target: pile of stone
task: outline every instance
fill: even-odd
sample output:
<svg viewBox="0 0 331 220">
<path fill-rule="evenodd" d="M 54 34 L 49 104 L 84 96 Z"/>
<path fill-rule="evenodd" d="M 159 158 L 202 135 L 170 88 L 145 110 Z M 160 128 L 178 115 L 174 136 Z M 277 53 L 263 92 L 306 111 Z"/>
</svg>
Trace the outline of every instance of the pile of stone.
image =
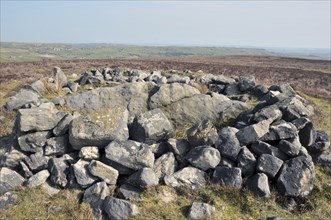
<svg viewBox="0 0 331 220">
<path fill-rule="evenodd" d="M 12 136 L 0 139 L 0 194 L 12 201 L 14 190 L 18 186 L 35 187 L 42 186 L 51 196 L 64 188 L 77 188 L 85 190 L 83 201 L 89 203 L 96 217 L 101 219 L 104 214 L 111 219 L 124 219 L 139 213 L 138 207 L 131 200 L 140 201 L 140 194 L 150 187 L 161 185 L 167 185 L 175 188 L 186 187 L 193 189 L 204 187 L 208 184 L 219 184 L 240 190 L 244 186 L 258 196 L 269 198 L 273 190 L 290 197 L 305 197 L 312 191 L 315 179 L 314 161 L 324 166 L 331 166 L 330 145 L 327 134 L 323 131 L 316 131 L 313 124 L 308 117 L 313 115 L 313 107 L 304 105 L 305 101 L 288 85 L 266 87 L 262 85 L 257 85 L 253 76 L 246 76 L 235 78 L 210 74 L 194 77 L 175 75 L 164 77 L 158 70 L 150 73 L 139 70 L 113 69 L 105 68 L 84 73 L 75 81 L 68 81 L 61 69 L 55 67 L 52 77 L 47 83 L 56 88 L 66 90 L 73 94 L 50 101 L 42 98 L 46 88 L 43 81 L 39 80 L 23 88 L 6 103 L 6 108 L 17 110 L 16 124 Z M 214 212 L 215 208 L 207 204 L 193 203 L 188 216 L 193 219 L 206 217 Z M 80 93 L 78 87 L 87 84 L 103 85 L 103 87 Z M 201 93 L 196 85 L 205 84 L 210 90 L 206 93 Z M 252 108 L 248 105 L 249 100 L 258 100 L 257 105 Z M 56 107 L 59 103 L 71 112 L 60 111 Z M 186 138 L 178 138 L 180 131 L 185 134 Z"/>
</svg>

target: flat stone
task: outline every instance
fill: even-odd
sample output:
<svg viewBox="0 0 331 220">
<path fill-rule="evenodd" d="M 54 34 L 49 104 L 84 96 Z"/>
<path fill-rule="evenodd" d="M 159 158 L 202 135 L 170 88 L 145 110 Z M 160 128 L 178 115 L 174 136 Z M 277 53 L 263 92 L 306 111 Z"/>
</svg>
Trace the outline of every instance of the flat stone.
<svg viewBox="0 0 331 220">
<path fill-rule="evenodd" d="M 30 109 L 20 109 L 18 112 L 18 127 L 20 131 L 24 132 L 43 131 L 52 130 L 58 123 L 60 119 L 59 119 L 55 113 L 47 109 L 41 108 L 34 108 Z"/>
<path fill-rule="evenodd" d="M 258 171 L 267 174 L 270 178 L 274 178 L 282 166 L 283 162 L 283 161 L 276 157 L 268 154 L 262 154 L 258 159 L 256 168 L 257 170 Z"/>
<path fill-rule="evenodd" d="M 26 186 L 32 188 L 37 187 L 41 185 L 45 182 L 46 182 L 47 178 L 51 175 L 50 174 L 48 170 L 43 170 L 30 177 L 26 184 Z"/>
<path fill-rule="evenodd" d="M 139 214 L 139 210 L 137 206 L 134 204 L 130 203 L 130 202 L 125 200 L 119 199 L 112 197 L 108 196 L 105 198 L 104 205 L 104 211 L 106 212 L 109 219 L 119 220 L 123 219 L 127 219 L 131 217 Z"/>
<path fill-rule="evenodd" d="M 4 167 L 0 169 L 0 195 L 1 195 L 23 185 L 24 181 L 24 178 L 19 174 L 15 171 Z"/>
<path fill-rule="evenodd" d="M 237 137 L 241 145 L 246 145 L 255 142 L 265 135 L 269 130 L 269 126 L 271 122 L 270 120 L 265 120 L 258 123 L 251 125 L 245 127 L 241 129 L 236 133 L 236 137 Z"/>
<path fill-rule="evenodd" d="M 203 187 L 206 185 L 206 173 L 196 168 L 190 167 L 186 167 L 171 175 L 165 176 L 164 180 L 166 185 L 174 187 L 188 187 L 192 189 L 195 189 Z"/>
<path fill-rule="evenodd" d="M 92 175 L 89 170 L 88 168 L 89 162 L 85 161 L 80 159 L 78 162 L 73 165 L 74 174 L 76 178 L 77 182 L 81 187 L 86 188 L 88 187 L 98 180 L 98 178 Z"/>
<path fill-rule="evenodd" d="M 213 172 L 212 182 L 215 184 L 221 184 L 228 187 L 231 187 L 239 189 L 242 187 L 242 182 L 241 169 L 236 167 L 237 168 L 232 168 L 228 167 L 218 166 L 217 168 L 216 166 L 214 173 Z"/>
<path fill-rule="evenodd" d="M 111 185 L 116 185 L 117 179 L 119 175 L 119 173 L 116 169 L 101 162 L 100 161 L 92 160 L 89 165 L 88 168 L 91 174 L 98 177 L 108 184 Z"/>
<path fill-rule="evenodd" d="M 48 139 L 51 135 L 51 133 L 47 131 L 42 131 L 44 132 L 38 132 L 26 134 L 22 136 L 18 137 L 18 139 L 17 139 L 21 150 L 26 152 L 30 152 L 34 153 L 35 152 L 42 151 L 44 146 L 46 145 L 47 138 Z"/>
</svg>

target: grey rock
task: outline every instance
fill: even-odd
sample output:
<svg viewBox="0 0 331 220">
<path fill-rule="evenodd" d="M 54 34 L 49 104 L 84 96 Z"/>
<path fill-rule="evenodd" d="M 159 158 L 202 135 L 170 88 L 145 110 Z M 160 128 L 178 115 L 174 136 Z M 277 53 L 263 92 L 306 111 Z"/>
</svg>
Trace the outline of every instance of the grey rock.
<svg viewBox="0 0 331 220">
<path fill-rule="evenodd" d="M 44 156 L 42 151 L 39 151 L 34 154 L 32 154 L 24 159 L 25 163 L 27 164 L 31 171 L 36 172 L 40 171 L 47 168 L 49 157 L 45 156 Z"/>
<path fill-rule="evenodd" d="M 20 169 L 22 174 L 23 172 L 23 176 L 26 178 L 31 178 L 29 177 L 33 176 L 33 174 L 27 165 L 24 161 L 20 161 Z"/>
<path fill-rule="evenodd" d="M 144 113 L 138 116 L 130 126 L 130 138 L 133 140 L 150 144 L 153 144 L 167 139 L 173 136 L 174 132 L 174 129 L 171 123 L 164 114 L 161 109 L 155 109 Z"/>
<path fill-rule="evenodd" d="M 82 147 L 79 152 L 79 157 L 85 160 L 90 160 L 99 159 L 100 155 L 99 150 L 99 148 L 94 146 L 85 146 L 87 147 Z"/>
<path fill-rule="evenodd" d="M 203 121 L 195 125 L 189 129 L 187 131 L 187 137 L 190 144 L 193 147 L 204 145 L 213 145 L 217 142 L 218 138 L 217 130 L 216 129 L 213 125 L 211 121 L 207 120 L 203 120 Z"/>
<path fill-rule="evenodd" d="M 44 131 L 51 130 L 56 126 L 60 119 L 59 119 L 55 113 L 47 109 L 43 108 L 34 108 L 30 109 L 20 109 L 18 112 L 18 126 L 19 130 L 23 132 Z"/>
<path fill-rule="evenodd" d="M 27 89 L 30 89 L 34 91 L 40 95 L 41 95 L 45 94 L 46 90 L 44 83 L 40 80 L 38 80 L 34 82 L 27 87 Z"/>
<path fill-rule="evenodd" d="M 329 139 L 328 135 L 325 131 L 317 130 L 316 133 L 316 140 L 314 141 L 319 142 L 325 142 L 329 141 Z"/>
<path fill-rule="evenodd" d="M 219 166 L 227 167 L 231 168 L 236 166 L 236 162 L 224 157 L 222 157 Z"/>
<path fill-rule="evenodd" d="M 167 78 L 167 83 L 171 84 L 174 83 L 181 83 L 188 84 L 190 82 L 190 78 L 187 76 L 180 76 L 176 74 L 172 74 L 171 76 Z"/>
<path fill-rule="evenodd" d="M 151 168 L 142 168 L 133 174 L 128 178 L 127 183 L 142 189 L 146 189 L 152 186 L 154 186 L 158 185 L 159 180 L 154 172 Z"/>
<path fill-rule="evenodd" d="M 309 123 L 311 122 L 308 118 L 304 117 L 303 117 L 296 119 L 291 122 L 294 126 L 295 125 L 298 130 L 299 130 L 303 128 Z"/>
<path fill-rule="evenodd" d="M 222 84 L 224 85 L 236 83 L 234 82 L 236 81 L 232 78 L 222 75 L 204 74 L 200 79 L 201 83 L 206 84 L 212 84 L 210 83 L 218 84 Z"/>
<path fill-rule="evenodd" d="M 265 141 L 272 141 L 286 139 L 293 138 L 297 136 L 298 134 L 297 128 L 291 123 L 286 122 L 282 121 L 279 121 L 279 122 L 272 124 L 269 129 L 268 133 L 263 136 L 260 140 Z"/>
<path fill-rule="evenodd" d="M 26 186 L 32 188 L 37 187 L 41 185 L 45 182 L 46 182 L 46 181 L 50 175 L 49 171 L 47 170 L 42 170 L 31 177 L 29 178 L 26 184 Z"/>
<path fill-rule="evenodd" d="M 238 84 L 231 84 L 227 85 L 225 90 L 224 93 L 224 94 L 228 96 L 232 96 L 236 95 L 241 94 L 241 92 L 239 88 Z"/>
<path fill-rule="evenodd" d="M 62 188 L 66 187 L 68 183 L 68 179 L 67 177 L 69 173 L 69 166 L 67 162 L 66 162 L 64 158 L 51 158 L 49 161 L 48 167 L 50 174 L 50 181 L 56 186 L 62 187 Z"/>
<path fill-rule="evenodd" d="M 214 173 L 213 172 L 212 182 L 215 184 L 221 184 L 228 187 L 231 187 L 239 189 L 242 187 L 242 180 L 241 169 L 236 167 L 234 168 L 219 166 L 217 168 L 216 166 Z"/>
<path fill-rule="evenodd" d="M 254 120 L 258 122 L 269 119 L 271 119 L 272 121 L 276 121 L 281 119 L 282 117 L 282 113 L 276 105 L 273 105 L 263 108 L 259 111 L 254 114 Z"/>
<path fill-rule="evenodd" d="M 311 146 L 315 141 L 316 137 L 316 134 L 313 123 L 309 122 L 301 129 L 300 128 L 299 135 L 300 141 L 302 145 L 303 146 L 307 148 Z"/>
<path fill-rule="evenodd" d="M 188 153 L 191 148 L 191 147 L 188 141 L 184 139 L 175 139 L 171 138 L 167 140 L 167 143 L 171 151 L 177 156 L 183 157 Z"/>
<path fill-rule="evenodd" d="M 330 169 L 331 165 L 331 151 L 330 144 L 328 149 L 327 149 L 321 154 L 317 157 L 316 162 L 318 164 L 324 167 L 329 167 Z"/>
<path fill-rule="evenodd" d="M 331 143 L 331 142 L 316 142 L 308 148 L 309 153 L 313 155 L 318 155 L 322 153 L 328 149 L 330 147 Z"/>
<path fill-rule="evenodd" d="M 221 156 L 218 150 L 212 147 L 205 145 L 206 146 L 201 146 L 193 148 L 187 155 L 186 158 L 192 165 L 204 171 L 209 169 L 214 168 L 219 164 L 221 160 Z"/>
<path fill-rule="evenodd" d="M 305 106 L 304 105 L 297 97 L 290 97 L 278 102 L 277 104 L 281 110 L 283 114 L 283 119 L 287 121 L 292 121 L 301 117 L 308 117 L 313 115 L 314 114 L 313 111 Z"/>
<path fill-rule="evenodd" d="M 16 149 L 11 147 L 10 149 L 6 149 L 6 150 L 2 156 L 0 156 L 0 167 L 16 168 L 22 160 L 24 160 L 27 156 L 23 153 L 20 151 L 16 150 Z M 1 147 L 0 150 L 2 150 Z"/>
<path fill-rule="evenodd" d="M 93 212 L 93 213 L 97 219 L 102 219 L 103 209 L 103 204 L 106 197 L 109 196 L 110 192 L 110 190 L 106 183 L 104 182 L 99 182 L 91 186 L 85 190 L 83 198 L 83 202 L 88 203 L 90 206 Z"/>
<path fill-rule="evenodd" d="M 24 181 L 24 178 L 19 174 L 15 171 L 4 167 L 0 169 L 0 195 L 1 195 L 23 185 Z"/>
<path fill-rule="evenodd" d="M 167 84 L 161 85 L 156 93 L 155 93 L 150 97 L 149 104 L 150 109 L 154 109 L 169 105 L 170 104 L 178 101 L 185 98 L 192 97 L 193 95 L 200 94 L 199 90 L 191 86 L 185 84 L 173 83 L 171 84 Z"/>
<path fill-rule="evenodd" d="M 299 156 L 289 160 L 285 163 L 277 181 L 277 187 L 279 192 L 284 195 L 296 197 L 301 196 L 303 197 L 309 194 L 313 188 L 314 183 L 316 174 L 313 162 L 309 159 L 304 156 Z"/>
<path fill-rule="evenodd" d="M 240 143 L 237 137 L 236 138 L 236 134 L 239 130 L 235 128 L 231 127 L 225 127 L 220 130 L 218 134 L 218 140 L 216 144 L 217 149 L 219 150 L 222 156 L 226 157 L 235 161 L 241 149 Z"/>
<path fill-rule="evenodd" d="M 190 167 L 186 167 L 182 169 L 174 173 L 175 174 L 165 176 L 164 180 L 166 185 L 174 187 L 188 187 L 192 189 L 195 189 L 203 187 L 206 185 L 206 173 L 196 168 Z"/>
<path fill-rule="evenodd" d="M 301 148 L 301 145 L 298 139 L 299 138 L 293 138 L 291 139 L 285 140 L 281 140 L 278 145 L 278 148 L 283 152 L 292 157 L 294 157 L 298 155 Z"/>
<path fill-rule="evenodd" d="M 88 114 L 88 117 L 83 117 L 83 116 L 73 119 L 70 125 L 69 130 L 69 139 L 70 143 L 74 149 L 78 150 L 85 146 L 96 146 L 101 148 L 104 147 L 112 141 L 115 140 L 128 140 L 129 134 L 127 125 L 128 119 L 128 111 L 120 107 L 116 107 L 118 108 L 105 109 L 92 112 Z"/>
<path fill-rule="evenodd" d="M 128 218 L 136 215 L 139 214 L 139 210 L 137 206 L 136 205 L 131 203 L 128 201 L 107 196 L 105 199 L 104 204 L 104 211 L 106 212 L 109 219 L 117 220 L 128 219 Z"/>
<path fill-rule="evenodd" d="M 144 190 L 137 187 L 133 186 L 130 184 L 125 183 L 118 188 L 117 195 L 120 199 L 131 200 L 138 200 L 140 199 L 140 195 Z"/>
<path fill-rule="evenodd" d="M 271 122 L 269 119 L 245 127 L 241 129 L 236 133 L 236 137 L 237 137 L 241 145 L 246 145 L 255 142 L 265 135 L 269 130 L 269 126 Z"/>
<path fill-rule="evenodd" d="M 157 158 L 164 154 L 165 153 L 169 152 L 170 151 L 169 149 L 169 145 L 165 142 L 160 142 L 162 143 L 158 143 L 149 145 L 149 147 L 154 154 L 156 158 Z"/>
<path fill-rule="evenodd" d="M 63 72 L 59 67 L 54 67 L 52 74 L 52 78 L 54 79 L 54 84 L 55 82 L 56 87 L 58 90 L 62 88 L 63 86 L 67 85 L 67 78 L 65 74 Z"/>
<path fill-rule="evenodd" d="M 60 191 L 60 189 L 56 188 L 48 181 L 44 182 L 41 186 L 41 187 L 49 196 L 53 196 L 59 193 Z"/>
<path fill-rule="evenodd" d="M 209 90 L 216 93 L 220 93 L 224 92 L 224 91 L 226 87 L 225 85 L 210 84 L 209 85 Z"/>
<path fill-rule="evenodd" d="M 63 106 L 65 105 L 65 98 L 63 97 L 57 97 L 53 99 L 52 102 L 54 105 L 58 105 Z"/>
<path fill-rule="evenodd" d="M 115 185 L 117 181 L 118 175 L 119 177 L 119 172 L 115 169 L 114 168 L 103 163 L 99 161 L 94 160 L 89 163 L 88 168 L 91 174 L 98 177 L 108 184 L 111 185 Z"/>
<path fill-rule="evenodd" d="M 8 192 L 4 193 L 4 195 L 0 196 L 0 211 L 2 211 L 6 208 L 12 205 L 17 201 L 18 197 L 16 193 L 14 192 Z"/>
<path fill-rule="evenodd" d="M 71 81 L 67 81 L 69 82 L 66 84 L 68 84 L 68 88 L 73 92 L 75 92 L 73 93 L 77 92 L 79 84 L 75 82 Z"/>
<path fill-rule="evenodd" d="M 258 159 L 257 163 L 256 170 L 262 173 L 265 173 L 270 178 L 274 178 L 282 166 L 283 162 L 283 161 L 276 157 L 268 154 L 262 154 Z"/>
<path fill-rule="evenodd" d="M 153 167 L 154 163 L 154 155 L 148 146 L 135 141 L 127 140 L 129 141 L 124 141 L 120 142 L 116 141 L 111 142 L 105 149 L 106 157 L 108 159 L 124 166 L 131 169 L 136 170 L 140 169 L 144 167 Z"/>
<path fill-rule="evenodd" d="M 177 162 L 173 153 L 171 152 L 167 152 L 169 153 L 164 154 L 160 157 L 157 159 L 156 159 L 154 164 L 153 169 L 157 178 L 158 178 L 159 182 L 163 182 L 163 180 L 166 175 L 170 175 L 174 173 L 176 169 L 177 165 Z"/>
<path fill-rule="evenodd" d="M 253 176 L 249 178 L 246 182 L 246 187 L 256 195 L 260 197 L 269 198 L 271 194 L 267 175 L 263 173 L 258 173 Z"/>
<path fill-rule="evenodd" d="M 242 169 L 242 175 L 245 176 L 249 176 L 253 174 L 255 170 L 256 164 L 256 159 L 252 153 L 250 152 L 248 148 L 244 147 L 240 152 L 237 159 L 238 167 Z"/>
<path fill-rule="evenodd" d="M 245 92 L 249 90 L 252 90 L 255 86 L 255 77 L 253 76 L 240 76 L 239 78 L 239 82 L 238 86 L 240 90 L 240 91 Z"/>
<path fill-rule="evenodd" d="M 92 175 L 89 170 L 88 168 L 89 162 L 83 160 L 79 160 L 78 162 L 73 165 L 73 169 L 77 182 L 81 187 L 86 188 L 88 187 L 98 180 L 98 178 Z"/>
<path fill-rule="evenodd" d="M 256 96 L 260 98 L 268 93 L 269 91 L 268 87 L 267 87 L 263 85 L 258 85 L 254 88 L 254 92 L 253 92 Z"/>
<path fill-rule="evenodd" d="M 69 126 L 72 120 L 73 120 L 73 116 L 70 114 L 68 114 L 62 118 L 59 123 L 55 126 L 53 130 L 53 134 L 56 136 L 61 136 L 69 132 Z"/>
<path fill-rule="evenodd" d="M 9 110 L 16 110 L 20 108 L 26 104 L 31 103 L 37 102 L 39 98 L 40 97 L 38 93 L 32 90 L 28 89 L 21 89 L 20 91 L 13 96 L 9 97 L 5 105 L 5 108 Z"/>
<path fill-rule="evenodd" d="M 201 219 L 205 219 L 209 218 L 216 212 L 216 208 L 215 207 L 210 205 L 206 203 L 194 202 L 190 208 L 189 210 L 188 219 L 195 220 Z"/>
<path fill-rule="evenodd" d="M 50 156 L 48 155 L 59 156 L 69 152 L 73 151 L 73 150 L 69 142 L 69 139 L 68 135 L 63 135 L 65 136 L 60 136 L 51 138 L 47 140 L 47 144 L 45 148 L 45 155 Z"/>
<path fill-rule="evenodd" d="M 108 159 L 105 154 L 101 157 L 101 162 L 102 162 L 114 168 L 118 171 L 120 175 L 130 175 L 134 173 L 136 171 L 123 165 Z"/>
</svg>

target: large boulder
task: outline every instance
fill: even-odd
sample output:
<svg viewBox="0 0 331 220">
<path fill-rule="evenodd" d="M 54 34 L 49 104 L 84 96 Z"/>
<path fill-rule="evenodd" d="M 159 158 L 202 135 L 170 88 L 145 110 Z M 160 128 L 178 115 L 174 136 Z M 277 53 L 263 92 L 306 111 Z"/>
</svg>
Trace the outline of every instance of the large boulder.
<svg viewBox="0 0 331 220">
<path fill-rule="evenodd" d="M 155 109 L 150 111 L 143 113 L 136 118 L 130 126 L 130 138 L 133 140 L 150 144 L 153 144 L 167 139 L 173 136 L 174 129 L 171 123 L 168 119 L 164 114 L 161 109 Z"/>
<path fill-rule="evenodd" d="M 246 187 L 256 195 L 260 197 L 262 197 L 269 198 L 271 194 L 267 175 L 263 173 L 258 173 L 253 176 L 249 178 L 246 182 Z"/>
<path fill-rule="evenodd" d="M 253 153 L 246 147 L 244 147 L 240 152 L 237 159 L 238 167 L 242 169 L 242 175 L 245 176 L 249 176 L 253 174 L 255 170 L 256 164 L 256 159 Z"/>
<path fill-rule="evenodd" d="M 70 125 L 69 132 L 69 139 L 70 143 L 74 149 L 78 150 L 85 146 L 97 146 L 103 148 L 112 141 L 115 140 L 123 141 L 128 139 L 129 135 L 127 124 L 128 120 L 128 112 L 125 108 L 121 107 L 116 107 L 112 108 L 104 109 L 94 111 L 89 113 L 85 117 L 83 116 L 73 119 Z"/>
<path fill-rule="evenodd" d="M 258 171 L 267 174 L 270 178 L 274 178 L 280 169 L 283 163 L 283 161 L 276 157 L 268 154 L 262 154 L 258 159 L 256 168 L 257 170 Z"/>
<path fill-rule="evenodd" d="M 221 156 L 218 150 L 214 148 L 207 145 L 203 146 L 201 146 L 193 148 L 187 155 L 186 158 L 189 162 L 193 166 L 205 171 L 209 169 L 214 168 L 219 164 L 221 160 Z"/>
<path fill-rule="evenodd" d="M 231 187 L 239 189 L 242 187 L 242 180 L 241 169 L 236 167 L 234 168 L 219 166 L 217 166 L 213 174 L 212 181 L 215 184 L 221 184 L 228 187 Z"/>
<path fill-rule="evenodd" d="M 219 131 L 218 136 L 218 141 L 216 142 L 216 146 L 219 151 L 220 151 L 221 155 L 235 161 L 237 160 L 237 157 L 241 149 L 241 146 L 236 134 L 239 130 L 235 128 L 231 127 L 224 127 Z"/>
<path fill-rule="evenodd" d="M 0 169 L 0 195 L 4 195 L 3 194 L 23 185 L 24 181 L 24 178 L 19 174 L 15 171 L 4 167 Z"/>
<path fill-rule="evenodd" d="M 141 189 L 146 189 L 149 187 L 158 185 L 159 181 L 154 171 L 150 168 L 148 168 L 147 167 L 139 170 L 133 174 L 128 178 L 127 183 L 131 184 L 132 185 Z"/>
<path fill-rule="evenodd" d="M 281 171 L 279 177 L 277 181 L 277 187 L 280 193 L 284 195 L 298 197 L 298 196 L 305 197 L 310 193 L 313 188 L 314 183 L 316 174 L 314 165 L 312 161 L 308 158 L 304 156 L 299 156 L 285 162 L 283 168 Z"/>
<path fill-rule="evenodd" d="M 241 129 L 236 133 L 236 137 L 237 137 L 241 145 L 246 145 L 255 142 L 265 135 L 269 130 L 269 126 L 271 122 L 271 120 L 263 120 L 265 121 L 258 122 L 258 123 L 247 126 Z"/>
<path fill-rule="evenodd" d="M 134 204 L 130 203 L 130 202 L 125 200 L 119 199 L 113 197 L 107 196 L 104 201 L 104 211 L 106 212 L 109 219 L 116 220 L 128 219 L 128 218 L 136 215 L 139 214 L 139 210 L 137 206 Z"/>
<path fill-rule="evenodd" d="M 157 159 L 155 161 L 153 169 L 158 180 L 162 182 L 165 176 L 173 174 L 175 171 L 177 166 L 177 162 L 173 153 L 171 152 L 167 152 L 169 153 L 164 154 Z"/>
<path fill-rule="evenodd" d="M 255 86 L 255 77 L 251 75 L 249 76 L 241 76 L 239 77 L 239 81 L 238 86 L 241 92 L 245 92 L 249 90 L 252 90 Z"/>
<path fill-rule="evenodd" d="M 19 137 L 18 138 L 17 140 L 21 150 L 25 152 L 30 152 L 34 153 L 40 151 L 42 151 L 44 146 L 46 145 L 47 140 L 51 135 L 52 134 L 48 131 L 41 131 L 43 132 L 38 132 L 26 134 Z"/>
<path fill-rule="evenodd" d="M 22 89 L 13 96 L 9 97 L 5 105 L 6 109 L 11 110 L 15 110 L 20 108 L 26 104 L 30 103 L 34 103 L 37 102 L 40 96 L 39 95 L 36 91 L 29 89 Z"/>
<path fill-rule="evenodd" d="M 121 141 L 123 142 L 115 141 L 111 142 L 105 149 L 106 157 L 108 159 L 124 166 L 133 170 L 138 170 L 145 167 L 153 167 L 154 163 L 154 155 L 150 148 L 146 145 L 135 141 L 127 140 L 129 141 Z"/>
<path fill-rule="evenodd" d="M 63 71 L 58 67 L 54 67 L 53 69 L 52 76 L 53 79 L 57 89 L 60 90 L 63 86 L 67 85 L 67 78 Z"/>
<path fill-rule="evenodd" d="M 165 176 L 164 180 L 166 185 L 174 187 L 188 187 L 192 189 L 195 189 L 203 187 L 206 185 L 206 173 L 196 168 L 190 167 L 186 167 L 184 168 L 174 173 L 175 174 Z"/>
<path fill-rule="evenodd" d="M 217 142 L 218 138 L 217 130 L 214 126 L 211 121 L 207 120 L 203 120 L 203 121 L 195 125 L 189 129 L 187 131 L 187 137 L 190 144 L 193 147 L 204 145 L 213 145 Z"/>
</svg>

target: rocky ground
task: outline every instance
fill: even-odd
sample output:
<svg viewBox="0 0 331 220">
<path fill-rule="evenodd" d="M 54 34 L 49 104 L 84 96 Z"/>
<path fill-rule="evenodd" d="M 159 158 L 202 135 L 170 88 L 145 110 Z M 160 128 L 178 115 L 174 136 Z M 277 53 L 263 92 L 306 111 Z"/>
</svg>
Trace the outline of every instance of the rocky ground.
<svg viewBox="0 0 331 220">
<path fill-rule="evenodd" d="M 60 68 L 55 67 L 51 76 L 25 86 L 7 99 L 4 106 L 7 111 L 17 111 L 15 126 L 11 135 L 1 139 L 0 163 L 1 167 L 0 194 L 4 194 L 1 198 L 0 208 L 14 203 L 17 198 L 16 187 L 24 186 L 30 188 L 43 187 L 50 196 L 59 193 L 59 189 L 75 189 L 83 191 L 82 202 L 89 204 L 94 217 L 101 218 L 119 219 L 144 216 L 144 196 L 154 190 L 160 190 L 166 186 L 165 194 L 171 194 L 163 197 L 173 201 L 176 196 L 171 190 L 183 191 L 190 190 L 201 192 L 219 186 L 227 188 L 234 195 L 246 192 L 253 194 L 252 198 L 269 200 L 278 195 L 285 203 L 284 210 L 296 210 L 303 205 L 316 188 L 316 165 L 330 169 L 330 144 L 327 132 L 316 129 L 309 117 L 314 116 L 314 108 L 288 84 L 265 86 L 257 83 L 254 76 L 231 76 L 208 74 L 201 71 L 150 71 L 126 68 L 95 68 L 80 74 L 65 75 Z M 194 199 L 188 209 L 182 212 L 185 217 L 193 219 L 216 217 L 220 205 L 211 199 Z M 267 213 L 267 217 L 272 217 L 274 213 Z"/>
</svg>

